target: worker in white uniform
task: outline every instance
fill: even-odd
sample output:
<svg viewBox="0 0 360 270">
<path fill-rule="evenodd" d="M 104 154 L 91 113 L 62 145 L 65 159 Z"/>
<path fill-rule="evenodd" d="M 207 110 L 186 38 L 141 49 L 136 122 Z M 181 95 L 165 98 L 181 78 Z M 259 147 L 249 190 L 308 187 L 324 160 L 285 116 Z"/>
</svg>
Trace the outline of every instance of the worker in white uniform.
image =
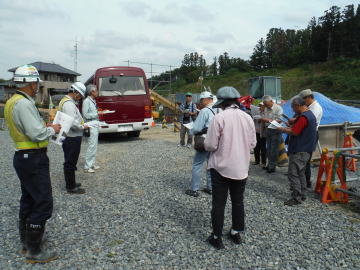
<svg viewBox="0 0 360 270">
<path fill-rule="evenodd" d="M 97 89 L 95 85 L 88 85 L 86 88 L 87 96 L 82 105 L 82 113 L 86 124 L 90 122 L 93 124 L 89 124 L 90 130 L 90 135 L 88 139 L 88 147 L 85 156 L 85 164 L 84 168 L 85 172 L 92 173 L 96 172 L 94 171 L 101 168 L 95 165 L 96 156 L 98 143 L 99 127 L 99 115 L 102 115 L 102 112 L 98 112 L 98 108 L 95 100 L 98 95 Z"/>
<path fill-rule="evenodd" d="M 75 172 L 77 169 L 77 164 L 80 152 L 83 133 L 84 129 L 87 129 L 88 127 L 84 122 L 81 114 L 76 104 L 81 101 L 85 96 L 86 87 L 82 82 L 77 82 L 70 86 L 69 93 L 59 102 L 59 110 L 64 113 L 74 118 L 74 122 L 69 131 L 66 138 L 63 143 L 62 146 L 64 154 L 64 174 L 66 185 L 67 192 L 73 194 L 84 194 L 86 190 L 80 188 L 81 184 L 76 182 L 75 176 Z"/>
<path fill-rule="evenodd" d="M 25 65 L 17 68 L 14 74 L 13 80 L 17 88 L 16 92 L 6 103 L 4 112 L 6 121 L 10 135 L 14 142 L 15 146 L 15 154 L 13 160 L 13 165 L 20 181 L 21 191 L 19 218 L 19 230 L 22 247 L 20 253 L 26 256 L 26 263 L 46 263 L 57 259 L 57 254 L 41 247 L 41 244 L 47 220 L 51 217 L 53 210 L 53 202 L 51 182 L 49 168 L 49 159 L 47 155 L 48 138 L 60 132 L 61 126 L 58 124 L 45 124 L 40 114 L 35 105 L 34 99 L 39 87 L 40 78 L 37 69 L 31 65 Z"/>
<path fill-rule="evenodd" d="M 307 89 L 302 91 L 298 95 L 305 100 L 305 102 L 309 109 L 314 115 L 316 119 L 317 123 L 317 142 L 319 139 L 318 129 L 320 125 L 320 124 L 323 114 L 323 110 L 320 104 L 315 100 L 314 95 L 311 89 Z M 305 174 L 306 176 L 307 188 L 311 188 L 311 164 L 312 152 L 309 160 L 306 166 Z"/>
</svg>

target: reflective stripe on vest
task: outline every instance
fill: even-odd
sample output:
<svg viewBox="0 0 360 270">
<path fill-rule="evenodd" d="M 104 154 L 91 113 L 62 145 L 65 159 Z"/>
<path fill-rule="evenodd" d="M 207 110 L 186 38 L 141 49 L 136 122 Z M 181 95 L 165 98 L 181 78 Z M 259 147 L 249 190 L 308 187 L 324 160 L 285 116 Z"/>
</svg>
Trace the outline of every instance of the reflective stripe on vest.
<svg viewBox="0 0 360 270">
<path fill-rule="evenodd" d="M 59 103 L 58 110 L 62 112 L 62 109 L 65 102 L 72 100 L 72 99 L 66 96 L 64 98 L 63 97 Z M 81 123 L 82 125 L 84 124 L 84 120 L 82 119 Z"/>
<path fill-rule="evenodd" d="M 25 97 L 21 95 L 17 94 L 15 94 L 7 101 L 5 106 L 4 113 L 9 132 L 15 144 L 17 149 L 21 150 L 34 149 L 38 149 L 47 147 L 48 143 L 48 139 L 40 142 L 34 142 L 17 128 L 13 120 L 13 111 L 14 107 L 17 102 Z"/>
<path fill-rule="evenodd" d="M 64 104 L 64 103 L 71 100 L 69 97 L 66 96 L 62 98 L 59 104 L 59 109 L 61 112 Z"/>
</svg>

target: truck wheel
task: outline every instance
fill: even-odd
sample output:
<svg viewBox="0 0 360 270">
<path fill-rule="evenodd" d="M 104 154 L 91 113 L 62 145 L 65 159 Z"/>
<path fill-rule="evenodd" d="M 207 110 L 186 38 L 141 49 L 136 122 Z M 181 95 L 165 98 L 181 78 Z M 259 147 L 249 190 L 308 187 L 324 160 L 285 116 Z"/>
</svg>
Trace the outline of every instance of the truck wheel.
<svg viewBox="0 0 360 270">
<path fill-rule="evenodd" d="M 133 137 L 133 138 L 141 136 L 140 135 L 140 131 L 132 131 L 134 132 L 129 132 L 127 133 L 128 137 Z"/>
</svg>

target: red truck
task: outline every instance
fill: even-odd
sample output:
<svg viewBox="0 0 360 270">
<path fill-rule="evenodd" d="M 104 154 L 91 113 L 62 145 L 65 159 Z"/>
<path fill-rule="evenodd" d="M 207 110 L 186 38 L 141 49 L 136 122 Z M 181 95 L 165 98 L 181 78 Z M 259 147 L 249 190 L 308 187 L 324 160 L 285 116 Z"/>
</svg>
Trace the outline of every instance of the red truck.
<svg viewBox="0 0 360 270">
<path fill-rule="evenodd" d="M 97 69 L 94 74 L 85 83 L 85 85 L 93 84 L 96 85 L 99 92 L 99 95 L 96 100 L 98 108 L 103 111 L 108 110 L 113 112 L 102 115 L 99 120 L 103 123 L 100 126 L 100 133 L 126 133 L 131 137 L 138 137 L 141 131 L 150 128 L 153 121 L 151 109 L 151 104 L 150 93 L 147 80 L 144 72 L 141 68 L 133 67 L 114 66 L 112 67 L 105 67 Z"/>
</svg>

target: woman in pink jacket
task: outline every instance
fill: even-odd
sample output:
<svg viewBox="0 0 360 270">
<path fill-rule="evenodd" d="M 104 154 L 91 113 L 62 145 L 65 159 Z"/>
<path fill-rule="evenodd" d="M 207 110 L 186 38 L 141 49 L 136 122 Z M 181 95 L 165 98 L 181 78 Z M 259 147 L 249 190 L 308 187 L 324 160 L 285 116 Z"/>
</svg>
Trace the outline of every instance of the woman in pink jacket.
<svg viewBox="0 0 360 270">
<path fill-rule="evenodd" d="M 223 87 L 218 90 L 217 94 L 218 102 L 213 106 L 224 110 L 215 116 L 208 130 L 207 136 L 205 140 L 205 149 L 211 153 L 209 159 L 208 168 L 211 172 L 212 184 L 212 208 L 211 215 L 213 232 L 207 241 L 217 249 L 225 248 L 222 242 L 222 234 L 224 219 L 224 212 L 229 190 L 232 204 L 232 227 L 229 233 L 230 239 L 236 244 L 241 244 L 241 238 L 240 233 L 245 230 L 244 194 L 250 163 L 250 152 L 256 145 L 256 133 L 254 123 L 251 117 L 246 113 L 240 109 L 240 105 L 237 100 L 240 96 L 239 92 L 233 87 Z"/>
</svg>

